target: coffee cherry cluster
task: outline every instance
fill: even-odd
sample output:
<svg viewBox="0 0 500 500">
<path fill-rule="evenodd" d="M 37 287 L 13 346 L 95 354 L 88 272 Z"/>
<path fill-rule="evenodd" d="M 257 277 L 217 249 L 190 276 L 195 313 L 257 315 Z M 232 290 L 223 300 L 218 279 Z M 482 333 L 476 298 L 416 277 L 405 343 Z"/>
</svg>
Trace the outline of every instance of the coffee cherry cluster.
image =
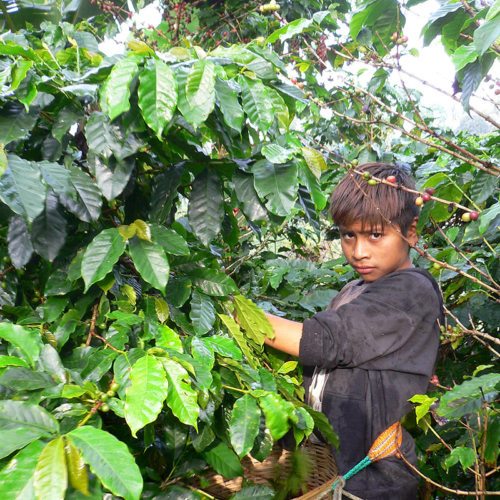
<svg viewBox="0 0 500 500">
<path fill-rule="evenodd" d="M 408 42 L 408 38 L 406 35 L 400 36 L 399 36 L 398 32 L 394 32 L 391 36 L 391 41 L 392 41 L 397 45 L 403 45 Z"/>
<path fill-rule="evenodd" d="M 259 7 L 259 11 L 262 13 L 271 13 L 276 12 L 280 10 L 280 5 L 276 3 L 276 0 L 270 0 L 270 2 L 266 4 L 264 4 Z"/>
<path fill-rule="evenodd" d="M 99 395 L 99 400 L 101 403 L 99 407 L 99 410 L 103 412 L 107 412 L 111 409 L 107 403 L 108 399 L 113 397 L 116 395 L 116 391 L 118 390 L 120 386 L 117 382 L 112 382 L 107 392 L 100 392 Z"/>
<path fill-rule="evenodd" d="M 461 220 L 464 222 L 476 221 L 479 217 L 479 213 L 476 211 L 472 211 L 470 212 L 464 212 L 461 217 Z"/>
<path fill-rule="evenodd" d="M 426 188 L 424 192 L 419 196 L 415 199 L 415 203 L 417 206 L 421 206 L 425 203 L 429 202 L 432 198 L 435 192 L 434 188 L 428 187 L 430 188 Z"/>
</svg>

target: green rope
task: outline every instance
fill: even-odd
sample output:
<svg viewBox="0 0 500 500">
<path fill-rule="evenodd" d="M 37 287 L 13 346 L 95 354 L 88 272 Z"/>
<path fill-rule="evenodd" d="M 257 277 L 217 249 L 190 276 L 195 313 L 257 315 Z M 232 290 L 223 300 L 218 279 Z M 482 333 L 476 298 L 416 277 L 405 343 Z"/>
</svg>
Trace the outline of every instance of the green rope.
<svg viewBox="0 0 500 500">
<path fill-rule="evenodd" d="M 372 463 L 372 462 L 369 456 L 367 456 L 352 468 L 345 474 L 341 477 L 346 481 Z M 334 491 L 338 484 L 338 480 L 337 480 L 333 483 L 332 488 Z"/>
</svg>

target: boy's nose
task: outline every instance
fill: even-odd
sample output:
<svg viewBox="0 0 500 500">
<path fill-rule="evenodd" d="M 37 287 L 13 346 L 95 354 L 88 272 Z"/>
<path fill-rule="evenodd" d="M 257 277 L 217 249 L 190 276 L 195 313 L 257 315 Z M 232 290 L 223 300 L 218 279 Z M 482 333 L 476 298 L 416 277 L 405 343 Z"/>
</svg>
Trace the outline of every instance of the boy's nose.
<svg viewBox="0 0 500 500">
<path fill-rule="evenodd" d="M 355 243 L 353 247 L 353 258 L 356 260 L 360 260 L 364 259 L 368 257 L 368 245 L 360 238 L 358 238 Z"/>
</svg>

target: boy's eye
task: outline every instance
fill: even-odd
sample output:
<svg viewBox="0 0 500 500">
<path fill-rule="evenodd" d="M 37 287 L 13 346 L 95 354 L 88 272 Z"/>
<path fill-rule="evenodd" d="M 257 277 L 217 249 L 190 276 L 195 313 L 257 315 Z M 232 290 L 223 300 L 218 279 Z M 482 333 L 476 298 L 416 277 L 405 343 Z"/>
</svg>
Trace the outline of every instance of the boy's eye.
<svg viewBox="0 0 500 500">
<path fill-rule="evenodd" d="M 379 232 L 372 232 L 370 236 L 373 239 L 380 239 L 383 235 L 383 233 Z"/>
<path fill-rule="evenodd" d="M 342 232 L 341 234 L 341 238 L 344 239 L 350 239 L 354 237 L 354 234 L 350 232 Z"/>
</svg>

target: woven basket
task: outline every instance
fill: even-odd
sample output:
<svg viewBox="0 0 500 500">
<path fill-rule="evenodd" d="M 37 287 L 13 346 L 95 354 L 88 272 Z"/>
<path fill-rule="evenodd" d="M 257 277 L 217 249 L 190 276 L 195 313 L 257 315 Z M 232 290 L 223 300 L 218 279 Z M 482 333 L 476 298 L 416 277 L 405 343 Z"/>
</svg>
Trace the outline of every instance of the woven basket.
<svg viewBox="0 0 500 500">
<path fill-rule="evenodd" d="M 204 485 L 203 490 L 218 499 L 227 499 L 233 494 L 241 489 L 244 479 L 253 483 L 271 486 L 273 481 L 280 477 L 285 477 L 291 472 L 291 452 L 282 448 L 275 446 L 272 452 L 264 461 L 260 462 L 253 458 L 248 456 L 241 460 L 245 476 L 227 480 L 221 475 L 215 474 L 204 477 L 209 483 L 208 487 Z M 338 473 L 334 459 L 329 446 L 307 442 L 300 448 L 308 457 L 311 464 L 311 470 L 307 482 L 303 490 L 303 495 L 295 498 L 302 500 L 314 498 L 314 490 L 320 487 L 322 491 L 327 484 L 332 484 Z"/>
</svg>

